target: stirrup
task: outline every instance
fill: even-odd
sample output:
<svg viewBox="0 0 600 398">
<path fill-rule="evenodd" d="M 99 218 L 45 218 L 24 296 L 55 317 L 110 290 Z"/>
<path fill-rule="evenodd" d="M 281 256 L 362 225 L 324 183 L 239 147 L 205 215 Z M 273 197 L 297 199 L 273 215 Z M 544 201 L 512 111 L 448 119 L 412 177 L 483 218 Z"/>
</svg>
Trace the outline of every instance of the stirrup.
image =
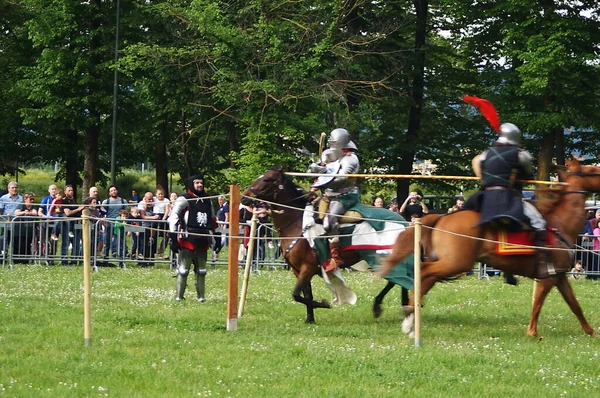
<svg viewBox="0 0 600 398">
<path fill-rule="evenodd" d="M 336 259 L 332 257 L 327 260 L 322 264 L 322 267 L 326 273 L 334 270 L 338 268 L 342 265 L 343 265 L 343 260 L 342 262 L 341 258 Z"/>
</svg>

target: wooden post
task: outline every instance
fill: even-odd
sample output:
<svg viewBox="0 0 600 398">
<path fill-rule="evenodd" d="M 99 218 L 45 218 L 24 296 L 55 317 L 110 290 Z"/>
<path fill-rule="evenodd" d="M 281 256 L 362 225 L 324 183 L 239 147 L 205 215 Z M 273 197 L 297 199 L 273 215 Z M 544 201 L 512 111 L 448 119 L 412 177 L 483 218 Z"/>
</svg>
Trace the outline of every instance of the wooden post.
<svg viewBox="0 0 600 398">
<path fill-rule="evenodd" d="M 249 241 L 246 260 L 245 266 L 243 283 L 242 285 L 240 302 L 238 312 L 238 317 L 242 317 L 244 309 L 247 294 L 248 284 L 254 250 L 256 243 L 255 239 L 258 221 L 257 213 L 253 213 L 251 221 L 250 239 Z"/>
<path fill-rule="evenodd" d="M 83 275 L 84 297 L 84 342 L 85 346 L 91 346 L 92 341 L 91 336 L 91 238 L 92 240 L 89 216 L 89 209 L 85 208 L 82 213 L 82 228 L 83 250 Z"/>
<path fill-rule="evenodd" d="M 238 285 L 238 268 L 239 234 L 239 216 L 240 194 L 239 185 L 230 185 L 230 208 L 229 239 L 228 266 L 228 284 L 227 307 L 227 320 L 226 325 L 227 331 L 233 331 L 237 330 L 237 307 Z"/>
<path fill-rule="evenodd" d="M 414 223 L 415 232 L 414 235 L 414 284 L 413 288 L 414 298 L 414 310 L 415 320 L 414 318 L 415 347 L 420 348 L 421 346 L 421 248 L 420 244 L 422 223 L 418 217 Z"/>
</svg>

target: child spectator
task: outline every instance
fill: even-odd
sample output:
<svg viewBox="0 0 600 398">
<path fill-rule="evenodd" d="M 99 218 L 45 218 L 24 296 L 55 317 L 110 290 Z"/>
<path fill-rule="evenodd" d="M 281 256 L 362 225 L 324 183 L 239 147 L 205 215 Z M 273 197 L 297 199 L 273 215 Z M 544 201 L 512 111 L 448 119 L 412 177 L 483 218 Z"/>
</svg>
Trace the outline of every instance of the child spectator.
<svg viewBox="0 0 600 398">
<path fill-rule="evenodd" d="M 169 258 L 164 256 L 164 251 L 166 243 L 166 232 L 168 229 L 168 224 L 167 219 L 169 215 L 171 207 L 171 201 L 165 197 L 165 190 L 160 186 L 155 192 L 155 197 L 153 200 L 153 205 L 152 214 L 160 221 L 154 224 L 155 230 L 158 232 L 153 234 L 156 238 L 156 243 L 158 243 L 158 238 L 162 238 L 161 244 L 158 247 L 157 257 L 161 258 Z"/>
<path fill-rule="evenodd" d="M 131 258 L 134 259 L 139 257 L 143 258 L 142 253 L 138 253 L 138 251 L 143 250 L 144 232 L 132 232 L 131 235 L 133 241 Z M 128 217 L 128 224 L 135 226 L 142 227 L 142 218 L 139 210 L 137 207 L 133 207 L 130 209 L 130 213 Z"/>
<path fill-rule="evenodd" d="M 64 210 L 62 206 L 64 199 L 64 194 L 62 190 L 58 190 L 55 197 L 52 201 L 49 207 L 48 216 L 51 217 L 65 217 Z M 54 241 L 58 241 L 58 235 L 61 231 L 61 222 L 56 220 L 53 224 L 53 227 L 51 235 L 51 239 Z"/>
<path fill-rule="evenodd" d="M 117 254 L 119 261 L 119 267 L 126 268 L 123 261 L 125 256 L 127 256 L 127 249 L 125 239 L 126 235 L 125 230 L 125 226 L 128 222 L 129 212 L 126 208 L 119 211 L 118 216 L 114 223 L 114 232 L 115 234 L 117 247 L 116 248 Z"/>
<path fill-rule="evenodd" d="M 571 270 L 571 278 L 577 280 L 581 280 L 586 278 L 586 272 L 582 265 L 580 260 L 577 260 L 574 267 Z"/>
<path fill-rule="evenodd" d="M 84 207 L 87 207 L 89 211 L 89 216 L 91 219 L 91 250 L 92 256 L 97 255 L 96 251 L 102 238 L 101 235 L 101 231 L 96 231 L 97 220 L 101 218 L 100 209 L 98 205 L 98 201 L 96 197 L 87 197 L 83 202 Z"/>
</svg>

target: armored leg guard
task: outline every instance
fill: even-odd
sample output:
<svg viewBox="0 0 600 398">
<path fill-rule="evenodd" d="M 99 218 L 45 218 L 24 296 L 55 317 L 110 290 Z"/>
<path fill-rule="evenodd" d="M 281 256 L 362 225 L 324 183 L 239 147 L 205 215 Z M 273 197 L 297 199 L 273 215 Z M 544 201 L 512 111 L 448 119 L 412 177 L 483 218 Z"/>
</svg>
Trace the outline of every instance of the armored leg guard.
<svg viewBox="0 0 600 398">
<path fill-rule="evenodd" d="M 197 271 L 195 275 L 196 279 L 196 283 L 197 301 L 202 303 L 206 301 L 205 298 L 205 279 L 207 272 L 206 268 L 203 268 L 198 271 Z"/>
<path fill-rule="evenodd" d="M 195 281 L 197 296 L 197 301 L 201 303 L 205 302 L 205 279 L 207 272 L 206 266 L 207 260 L 207 251 L 204 251 L 195 253 L 194 262 Z"/>
<path fill-rule="evenodd" d="M 184 300 L 184 294 L 186 289 L 188 273 L 184 274 L 179 274 L 177 275 L 176 284 L 176 296 L 175 300 L 178 301 Z"/>
<path fill-rule="evenodd" d="M 190 270 L 191 256 L 188 250 L 181 250 L 177 255 L 177 268 L 176 291 L 176 301 L 184 300 L 184 295 L 186 288 L 187 284 L 187 280 Z"/>
</svg>

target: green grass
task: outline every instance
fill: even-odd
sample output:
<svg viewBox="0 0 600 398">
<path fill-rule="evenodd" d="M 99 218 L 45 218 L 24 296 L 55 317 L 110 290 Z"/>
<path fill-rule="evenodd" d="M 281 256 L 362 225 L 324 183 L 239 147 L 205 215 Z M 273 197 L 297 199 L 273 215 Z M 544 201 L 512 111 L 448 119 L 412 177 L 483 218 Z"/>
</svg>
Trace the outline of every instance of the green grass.
<svg viewBox="0 0 600 398">
<path fill-rule="evenodd" d="M 394 290 L 387 297 L 384 314 L 377 321 L 371 317 L 371 302 L 385 283 L 364 272 L 344 274 L 360 298 L 357 305 L 316 311 L 316 325 L 304 325 L 305 309 L 290 298 L 295 279 L 289 270 L 264 271 L 251 277 L 245 313 L 236 332 L 226 332 L 227 270 L 222 266 L 207 273 L 207 303 L 196 304 L 190 277 L 186 302 L 174 303 L 174 279 L 167 267 L 118 269 L 104 268 L 92 275 L 92 345 L 86 348 L 83 337 L 83 315 L 82 268 L 67 267 L 15 266 L 14 271 L 0 271 L 0 396 L 21 397 L 210 397 L 401 397 L 558 397 L 562 396 L 597 397 L 600 391 L 599 340 L 586 336 L 556 290 L 550 294 L 542 313 L 539 331 L 544 338 L 540 340 L 525 337 L 531 301 L 532 281 L 522 279 L 517 287 L 507 286 L 499 277 L 487 281 L 469 277 L 434 287 L 423 311 L 422 348 L 418 349 L 399 331 L 400 289 Z M 596 327 L 600 322 L 597 306 L 600 285 L 593 281 L 579 281 L 574 288 L 589 320 Z M 318 277 L 314 280 L 315 298 L 331 297 Z"/>
</svg>

